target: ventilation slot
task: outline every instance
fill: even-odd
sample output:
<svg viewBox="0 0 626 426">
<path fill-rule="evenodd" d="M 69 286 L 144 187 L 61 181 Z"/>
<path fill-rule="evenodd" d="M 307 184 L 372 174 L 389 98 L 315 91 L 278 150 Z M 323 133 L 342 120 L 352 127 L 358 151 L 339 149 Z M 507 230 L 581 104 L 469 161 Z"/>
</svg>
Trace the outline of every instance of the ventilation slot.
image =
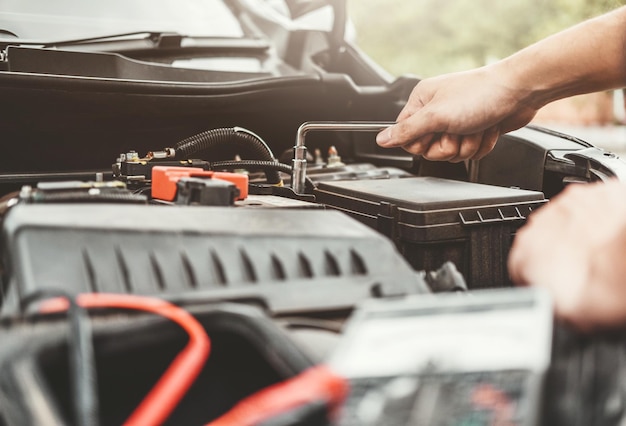
<svg viewBox="0 0 626 426">
<path fill-rule="evenodd" d="M 244 250 L 240 250 L 240 254 L 242 263 L 243 280 L 247 282 L 253 282 L 251 283 L 257 282 L 257 278 L 255 270 L 253 264 L 248 255 Z"/>
<path fill-rule="evenodd" d="M 215 277 L 216 283 L 222 286 L 226 286 L 227 282 L 227 279 L 224 267 L 219 257 L 215 252 L 216 251 L 211 251 L 210 256 L 214 271 L 215 271 Z"/>
<path fill-rule="evenodd" d="M 277 256 L 273 254 L 271 257 L 271 274 L 273 279 L 282 281 L 286 279 L 286 276 L 284 268 L 282 263 L 278 257 Z"/>
<path fill-rule="evenodd" d="M 88 252 L 85 248 L 82 251 L 84 266 L 85 264 L 85 269 L 87 273 L 87 279 L 90 292 L 96 293 L 98 292 L 98 288 L 96 280 L 96 276 L 92 262 Z"/>
<path fill-rule="evenodd" d="M 154 254 L 155 253 L 150 253 L 149 260 L 150 258 L 150 263 L 153 273 L 153 275 L 156 281 L 158 288 L 163 291 L 165 290 L 165 284 L 162 271 L 160 266 Z"/>
<path fill-rule="evenodd" d="M 325 265 L 324 263 L 325 274 L 328 276 L 340 276 L 341 272 L 340 271 L 339 265 L 335 257 L 329 252 L 325 250 Z"/>
<path fill-rule="evenodd" d="M 305 257 L 303 253 L 300 252 L 298 255 L 298 262 L 299 276 L 305 278 L 311 278 L 313 277 L 313 273 L 311 265 L 309 260 Z"/>
<path fill-rule="evenodd" d="M 128 266 L 125 259 L 123 254 L 120 248 L 116 246 L 115 252 L 118 265 L 121 274 L 122 282 L 124 288 L 127 293 L 132 293 L 132 288 Z"/>
<path fill-rule="evenodd" d="M 181 259 L 183 268 L 186 278 L 187 282 L 191 288 L 197 288 L 198 284 L 195 272 L 188 256 L 186 252 L 182 251 L 180 254 Z"/>
<path fill-rule="evenodd" d="M 354 275 L 367 275 L 367 268 L 365 263 L 360 255 L 356 251 L 352 250 L 350 251 L 351 271 Z"/>
</svg>

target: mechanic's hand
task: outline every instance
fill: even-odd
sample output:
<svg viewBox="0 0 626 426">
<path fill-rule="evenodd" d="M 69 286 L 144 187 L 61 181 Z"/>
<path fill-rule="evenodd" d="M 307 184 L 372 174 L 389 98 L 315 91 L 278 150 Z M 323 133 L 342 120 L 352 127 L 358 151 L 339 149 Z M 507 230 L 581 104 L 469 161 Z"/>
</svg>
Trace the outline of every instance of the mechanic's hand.
<svg viewBox="0 0 626 426">
<path fill-rule="evenodd" d="M 514 282 L 524 285 L 534 285 L 547 288 L 553 296 L 557 315 L 584 330 L 620 325 L 626 325 L 626 206 L 626 185 L 613 181 L 608 183 L 570 185 L 565 191 L 529 217 L 527 224 L 518 232 L 509 256 L 509 272 Z"/>
<path fill-rule="evenodd" d="M 430 160 L 443 160 L 457 162 L 467 159 L 480 159 L 492 150 L 499 135 L 526 125 L 534 116 L 537 110 L 524 104 L 523 100 L 527 94 L 524 90 L 515 88 L 515 79 L 506 77 L 509 73 L 504 64 L 497 63 L 492 65 L 465 72 L 444 75 L 420 81 L 413 90 L 406 105 L 397 118 L 397 124 L 379 133 L 377 143 L 384 147 L 402 147 L 407 151 L 415 155 L 421 155 Z"/>
</svg>

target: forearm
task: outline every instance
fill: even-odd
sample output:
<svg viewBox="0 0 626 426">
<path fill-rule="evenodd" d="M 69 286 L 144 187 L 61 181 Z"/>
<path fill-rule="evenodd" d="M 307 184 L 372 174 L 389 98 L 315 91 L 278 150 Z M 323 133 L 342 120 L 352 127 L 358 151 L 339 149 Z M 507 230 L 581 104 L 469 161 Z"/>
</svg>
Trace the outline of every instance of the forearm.
<svg viewBox="0 0 626 426">
<path fill-rule="evenodd" d="M 518 52 L 494 65 L 503 76 L 505 80 L 519 92 L 521 102 L 537 109 L 552 101 L 574 95 L 622 87 L 626 85 L 626 6 L 614 11 L 583 23 L 547 38 Z"/>
<path fill-rule="evenodd" d="M 607 14 L 585 22 L 534 44 L 505 59 L 479 69 L 449 74 L 423 80 L 417 84 L 397 119 L 398 123 L 377 135 L 377 143 L 384 147 L 402 147 L 414 155 L 420 155 L 430 160 L 459 161 L 469 159 L 480 159 L 494 147 L 499 135 L 519 128 L 529 123 L 540 108 L 552 101 L 569 96 L 626 86 L 626 6 Z"/>
</svg>

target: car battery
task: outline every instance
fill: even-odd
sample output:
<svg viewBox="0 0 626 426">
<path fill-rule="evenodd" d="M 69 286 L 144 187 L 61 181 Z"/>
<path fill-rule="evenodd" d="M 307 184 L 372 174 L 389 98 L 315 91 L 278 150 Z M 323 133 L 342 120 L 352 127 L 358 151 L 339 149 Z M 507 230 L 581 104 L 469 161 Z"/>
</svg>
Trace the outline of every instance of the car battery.
<svg viewBox="0 0 626 426">
<path fill-rule="evenodd" d="M 543 193 L 432 177 L 416 177 L 411 178 L 365 181 L 348 181 L 320 183 L 315 192 L 318 202 L 348 214 L 392 239 L 402 253 L 416 270 L 434 270 L 446 261 L 452 261 L 465 277 L 470 289 L 511 286 L 506 266 L 509 250 L 516 230 L 525 223 L 527 216 L 546 201 Z"/>
</svg>

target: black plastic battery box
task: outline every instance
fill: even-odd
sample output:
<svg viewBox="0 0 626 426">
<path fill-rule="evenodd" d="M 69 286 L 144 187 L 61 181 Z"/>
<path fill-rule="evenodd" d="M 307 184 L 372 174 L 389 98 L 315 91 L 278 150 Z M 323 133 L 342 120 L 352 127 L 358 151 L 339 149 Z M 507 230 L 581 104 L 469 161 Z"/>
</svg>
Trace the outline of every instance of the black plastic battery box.
<svg viewBox="0 0 626 426">
<path fill-rule="evenodd" d="M 452 261 L 466 278 L 469 288 L 486 288 L 511 286 L 506 266 L 508 253 L 516 230 L 524 224 L 528 215 L 547 201 L 542 192 L 494 186 L 430 177 L 366 181 L 345 181 L 319 184 L 316 193 L 317 201 L 348 214 L 392 239 L 402 253 L 416 270 L 434 270 L 446 261 Z"/>
</svg>

